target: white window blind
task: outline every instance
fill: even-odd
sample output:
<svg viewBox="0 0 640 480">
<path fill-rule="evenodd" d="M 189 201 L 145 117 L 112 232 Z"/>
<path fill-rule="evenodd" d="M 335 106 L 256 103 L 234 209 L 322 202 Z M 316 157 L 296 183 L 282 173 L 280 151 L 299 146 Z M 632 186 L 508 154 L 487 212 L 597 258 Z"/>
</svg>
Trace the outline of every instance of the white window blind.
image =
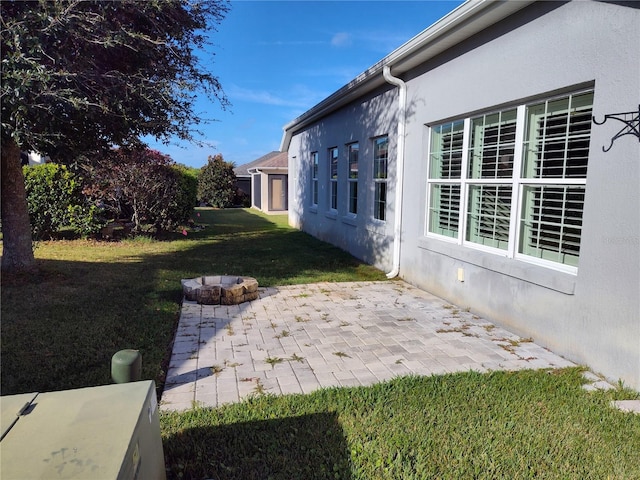
<svg viewBox="0 0 640 480">
<path fill-rule="evenodd" d="M 591 127 L 593 92 L 587 91 L 547 99 L 529 104 L 445 123 L 431 127 L 428 174 L 427 234 L 449 237 L 461 244 L 548 266 L 570 272 L 577 272 L 581 239 Z"/>
<path fill-rule="evenodd" d="M 501 178 L 509 178 L 513 176 L 513 169 L 516 129 L 516 108 L 503 112 L 499 112 L 473 119 L 471 123 L 472 132 L 469 153 L 470 158 L 468 178 L 496 179 Z"/>
<path fill-rule="evenodd" d="M 479 244 L 502 249 L 507 249 L 509 240 L 510 218 L 512 191 L 512 185 L 499 185 L 482 184 L 469 186 L 469 203 L 467 211 L 467 240 Z"/>
<path fill-rule="evenodd" d="M 521 236 L 519 252 L 531 256 L 577 267 L 579 255 L 591 128 L 593 93 L 589 92 L 533 105 L 527 108 L 527 134 L 524 144 L 524 178 L 543 180 L 544 184 L 524 185 Z"/>
<path fill-rule="evenodd" d="M 459 230 L 461 197 L 461 189 L 460 182 L 462 171 L 462 166 L 464 130 L 464 121 L 457 121 L 437 126 L 432 129 L 430 161 L 430 177 L 438 181 L 431 183 L 430 195 L 431 199 L 430 206 L 430 220 L 427 231 L 449 237 L 457 238 Z"/>
</svg>

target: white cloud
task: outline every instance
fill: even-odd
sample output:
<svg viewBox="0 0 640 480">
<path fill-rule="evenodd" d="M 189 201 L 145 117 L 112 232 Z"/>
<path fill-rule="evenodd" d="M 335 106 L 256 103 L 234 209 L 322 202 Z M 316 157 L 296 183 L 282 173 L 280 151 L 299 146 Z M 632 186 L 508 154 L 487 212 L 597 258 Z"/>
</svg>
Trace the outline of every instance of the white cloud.
<svg viewBox="0 0 640 480">
<path fill-rule="evenodd" d="M 250 144 L 249 140 L 247 138 L 243 137 L 234 137 L 232 143 L 237 146 L 237 145 L 242 146 L 246 146 Z"/>
<path fill-rule="evenodd" d="M 149 137 L 143 138 L 148 144 L 151 149 L 157 150 L 166 155 L 169 155 L 175 162 L 200 168 L 199 167 L 205 164 L 209 155 L 214 155 L 220 151 L 220 147 L 223 143 L 222 141 L 208 138 L 195 138 L 204 144 L 200 145 L 192 143 L 177 140 L 165 145 Z"/>
<path fill-rule="evenodd" d="M 253 90 L 241 87 L 237 85 L 232 85 L 227 89 L 227 93 L 232 102 L 241 101 L 266 105 L 296 108 L 308 108 L 322 99 L 326 96 L 326 92 L 316 91 L 300 85 L 291 86 L 287 91 L 286 96 L 279 93 L 274 93 L 262 90 Z"/>
<path fill-rule="evenodd" d="M 372 51 L 386 55 L 398 48 L 419 32 L 410 33 L 408 32 L 391 32 L 384 30 L 374 31 L 376 30 L 365 30 L 367 31 L 362 31 L 357 34 L 358 39 Z"/>
<path fill-rule="evenodd" d="M 363 71 L 351 65 L 339 66 L 341 65 L 331 65 L 326 67 L 302 70 L 298 70 L 297 73 L 304 76 L 311 77 L 326 77 L 331 80 L 335 80 L 336 84 L 336 89 L 350 81 Z M 326 94 L 332 93 L 331 91 Z"/>
<path fill-rule="evenodd" d="M 331 40 L 331 45 L 335 47 L 346 47 L 352 45 L 352 39 L 350 34 L 345 32 L 341 32 L 334 34 Z"/>
<path fill-rule="evenodd" d="M 231 85 L 229 89 L 227 89 L 227 93 L 232 102 L 233 103 L 238 100 L 274 106 L 291 106 L 293 105 L 291 100 L 275 95 L 271 92 L 265 91 L 247 89 L 236 85 Z"/>
<path fill-rule="evenodd" d="M 264 46 L 300 46 L 321 45 L 327 43 L 319 40 L 288 40 L 286 41 L 278 40 L 275 41 L 263 41 L 257 42 L 257 45 Z"/>
</svg>

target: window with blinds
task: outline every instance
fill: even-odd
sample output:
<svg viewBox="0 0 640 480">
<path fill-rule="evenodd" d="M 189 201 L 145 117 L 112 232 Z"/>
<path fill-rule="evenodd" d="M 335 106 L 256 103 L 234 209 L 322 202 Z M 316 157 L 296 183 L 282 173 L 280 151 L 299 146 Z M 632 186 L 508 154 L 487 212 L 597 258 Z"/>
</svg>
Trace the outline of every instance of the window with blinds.
<svg viewBox="0 0 640 480">
<path fill-rule="evenodd" d="M 358 175 L 359 147 L 359 143 L 349 144 L 347 148 L 348 152 L 348 212 L 353 215 L 357 214 L 358 206 Z"/>
<path fill-rule="evenodd" d="M 591 128 L 593 91 L 586 91 L 557 97 L 431 127 L 428 174 L 427 235 L 448 237 L 463 245 L 498 252 L 506 252 L 507 257 L 526 260 L 575 273 L 577 269 L 580 250 Z"/>
<path fill-rule="evenodd" d="M 479 244 L 506 250 L 508 248 L 512 191 L 512 185 L 499 185 L 481 184 L 479 185 L 469 185 L 467 217 L 467 229 L 466 240 Z"/>
<path fill-rule="evenodd" d="M 586 178 L 591 124 L 593 93 L 587 93 L 553 101 L 548 101 L 527 107 L 527 120 L 526 137 L 524 141 L 524 168 L 523 177 L 530 178 Z"/>
<path fill-rule="evenodd" d="M 537 180 L 542 183 L 523 185 L 520 253 L 577 267 L 579 255 L 591 128 L 593 93 L 588 92 L 538 104 L 527 107 L 527 129 L 524 144 L 524 178 Z"/>
<path fill-rule="evenodd" d="M 432 129 L 430 162 L 431 166 L 431 178 L 440 179 L 460 179 L 462 170 L 462 158 L 464 131 L 464 121 L 458 121 L 437 126 Z"/>
<path fill-rule="evenodd" d="M 471 119 L 470 147 L 468 153 L 468 175 L 469 181 L 466 232 L 466 240 L 478 244 L 506 250 L 509 242 L 510 214 L 512 195 L 512 185 L 503 183 L 505 179 L 510 181 L 513 176 L 517 115 L 517 109 L 509 109 Z"/>
<path fill-rule="evenodd" d="M 509 178 L 513 176 L 513 168 L 516 131 L 516 120 L 517 112 L 515 108 L 514 109 L 474 118 L 471 123 L 471 144 L 469 150 L 469 169 L 468 178 L 486 179 Z"/>
<path fill-rule="evenodd" d="M 461 190 L 461 186 L 454 184 L 439 184 L 435 183 L 431 185 L 430 194 L 430 215 L 429 232 L 435 233 L 441 235 L 454 238 L 458 238 L 460 212 Z"/>
<path fill-rule="evenodd" d="M 318 152 L 311 152 L 311 177 L 312 189 L 311 187 L 312 193 L 312 206 L 318 206 Z"/>
<path fill-rule="evenodd" d="M 462 165 L 464 138 L 464 121 L 457 121 L 433 127 L 431 137 L 430 170 L 430 178 L 436 180 L 431 184 L 430 193 L 431 200 L 429 231 L 430 232 L 454 238 L 458 236 L 460 215 L 461 195 L 460 180 L 462 176 Z"/>
<path fill-rule="evenodd" d="M 373 139 L 374 155 L 373 177 L 374 187 L 374 201 L 373 216 L 375 220 L 385 221 L 386 217 L 388 162 L 388 136 Z"/>
<path fill-rule="evenodd" d="M 338 184 L 338 148 L 334 147 L 335 148 L 330 148 L 328 152 L 330 173 L 329 177 L 330 179 L 330 210 L 337 210 Z"/>
<path fill-rule="evenodd" d="M 520 251 L 525 254 L 577 267 L 579 255 L 585 192 L 585 186 L 561 186 L 538 185 L 534 186 L 525 186 L 523 192 L 523 202 L 522 229 Z"/>
</svg>

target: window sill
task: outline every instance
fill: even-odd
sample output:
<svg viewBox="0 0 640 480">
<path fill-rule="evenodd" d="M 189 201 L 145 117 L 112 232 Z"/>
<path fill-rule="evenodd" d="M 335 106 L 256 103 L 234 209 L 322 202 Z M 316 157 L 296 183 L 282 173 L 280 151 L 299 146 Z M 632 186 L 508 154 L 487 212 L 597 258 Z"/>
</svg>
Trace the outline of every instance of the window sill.
<svg viewBox="0 0 640 480">
<path fill-rule="evenodd" d="M 456 259 L 491 271 L 505 275 L 569 295 L 574 295 L 576 282 L 576 275 L 529 263 L 521 260 L 513 259 L 447 242 L 433 238 L 424 237 L 417 242 L 420 248 Z"/>
<path fill-rule="evenodd" d="M 330 219 L 335 220 L 337 219 L 337 212 L 335 211 L 327 211 L 329 212 L 325 212 L 325 217 Z"/>
<path fill-rule="evenodd" d="M 313 205 L 309 207 L 309 212 L 312 213 L 317 214 L 318 210 L 318 209 L 317 205 Z"/>
<path fill-rule="evenodd" d="M 342 223 L 344 223 L 348 225 L 355 226 L 357 225 L 357 216 L 354 214 L 348 214 L 347 216 L 343 216 L 341 219 Z"/>
<path fill-rule="evenodd" d="M 366 230 L 377 235 L 388 235 L 387 228 L 387 222 L 375 219 L 370 219 L 370 222 L 366 226 Z"/>
</svg>

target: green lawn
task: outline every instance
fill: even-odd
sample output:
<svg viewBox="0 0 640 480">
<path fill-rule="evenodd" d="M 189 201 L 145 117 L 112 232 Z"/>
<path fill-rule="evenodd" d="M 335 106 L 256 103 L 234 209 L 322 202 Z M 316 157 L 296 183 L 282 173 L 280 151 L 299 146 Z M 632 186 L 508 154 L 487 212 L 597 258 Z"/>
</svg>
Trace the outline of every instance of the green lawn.
<svg viewBox="0 0 640 480">
<path fill-rule="evenodd" d="M 202 479 L 482 479 L 640 479 L 640 415 L 625 414 L 608 406 L 610 394 L 584 392 L 580 368 L 553 372 L 527 371 L 513 373 L 497 372 L 489 374 L 469 373 L 427 377 L 405 377 L 371 387 L 324 389 L 308 395 L 261 396 L 216 409 L 199 409 L 186 413 L 167 413 L 161 418 L 169 478 Z"/>
<path fill-rule="evenodd" d="M 640 478 L 640 418 L 608 407 L 611 398 L 635 398 L 637 393 L 622 389 L 607 393 L 587 393 L 580 388 L 583 379 L 577 369 L 563 371 L 480 374 L 473 373 L 424 378 L 401 378 L 375 387 L 322 390 L 309 395 L 255 397 L 243 403 L 211 410 L 200 409 L 185 413 L 163 413 L 161 422 L 169 478 L 262 479 L 342 478 L 347 479 L 476 478 Z M 198 209 L 195 220 L 206 228 L 168 236 L 161 241 L 140 239 L 121 242 L 63 241 L 38 243 L 35 253 L 41 272 L 35 276 L 2 276 L 1 320 L 2 394 L 57 390 L 109 383 L 111 355 L 125 348 L 140 348 L 143 358 L 143 378 L 154 379 L 161 390 L 180 309 L 181 293 L 180 280 L 206 274 L 236 274 L 254 276 L 262 286 L 332 281 L 385 280 L 384 274 L 335 248 L 287 226 L 286 217 L 265 216 L 252 211 Z"/>
<path fill-rule="evenodd" d="M 161 387 L 178 318 L 182 295 L 180 279 L 205 275 L 228 274 L 252 276 L 263 286 L 329 281 L 384 280 L 383 273 L 358 261 L 346 253 L 287 226 L 287 216 L 267 216 L 241 209 L 222 210 L 198 209 L 195 219 L 205 229 L 170 236 L 162 241 L 140 239 L 121 242 L 66 241 L 40 242 L 34 250 L 41 274 L 33 276 L 2 276 L 1 333 L 2 363 L 1 390 L 4 395 L 24 392 L 57 390 L 110 383 L 110 364 L 113 353 L 126 348 L 140 349 L 143 360 L 143 378 L 153 379 Z"/>
</svg>

